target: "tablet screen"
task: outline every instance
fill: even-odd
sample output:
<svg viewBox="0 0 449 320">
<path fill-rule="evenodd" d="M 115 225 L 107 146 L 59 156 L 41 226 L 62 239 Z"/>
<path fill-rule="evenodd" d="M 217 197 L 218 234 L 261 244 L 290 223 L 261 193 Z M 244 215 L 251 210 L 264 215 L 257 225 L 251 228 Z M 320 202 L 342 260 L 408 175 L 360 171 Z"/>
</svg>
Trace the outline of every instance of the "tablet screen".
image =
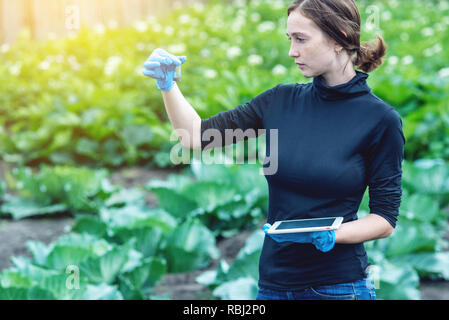
<svg viewBox="0 0 449 320">
<path fill-rule="evenodd" d="M 315 227 L 332 226 L 336 218 L 327 218 L 325 219 L 312 219 L 308 220 L 290 221 L 282 221 L 276 229 L 287 229 L 302 228 Z"/>
</svg>

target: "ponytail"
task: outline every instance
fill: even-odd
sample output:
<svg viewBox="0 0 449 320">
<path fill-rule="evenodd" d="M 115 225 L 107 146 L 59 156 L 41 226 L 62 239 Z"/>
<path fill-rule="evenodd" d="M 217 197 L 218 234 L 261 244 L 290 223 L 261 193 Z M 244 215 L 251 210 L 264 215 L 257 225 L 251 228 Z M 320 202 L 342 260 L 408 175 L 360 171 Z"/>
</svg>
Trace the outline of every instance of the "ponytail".
<svg viewBox="0 0 449 320">
<path fill-rule="evenodd" d="M 354 61 L 354 65 L 359 69 L 367 73 L 368 73 L 378 68 L 383 62 L 383 57 L 385 56 L 387 47 L 383 38 L 379 35 L 377 35 L 377 40 L 375 39 L 368 42 L 364 42 L 356 52 L 356 56 Z"/>
</svg>

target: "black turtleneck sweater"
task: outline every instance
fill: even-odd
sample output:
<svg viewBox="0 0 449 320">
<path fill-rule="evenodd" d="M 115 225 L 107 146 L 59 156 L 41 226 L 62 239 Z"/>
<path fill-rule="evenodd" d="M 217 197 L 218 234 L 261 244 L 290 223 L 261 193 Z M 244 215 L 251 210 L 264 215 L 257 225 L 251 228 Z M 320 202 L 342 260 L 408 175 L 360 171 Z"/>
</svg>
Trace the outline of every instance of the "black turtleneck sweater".
<svg viewBox="0 0 449 320">
<path fill-rule="evenodd" d="M 272 224 L 278 220 L 344 216 L 344 222 L 355 220 L 363 194 L 368 186 L 370 213 L 381 215 L 395 228 L 402 192 L 401 186 L 402 164 L 405 140 L 402 129 L 402 121 L 397 111 L 372 93 L 366 82 L 368 74 L 356 70 L 356 76 L 346 83 L 332 87 L 325 84 L 321 76 L 313 78 L 313 82 L 305 84 L 280 84 L 260 94 L 245 104 L 203 120 L 201 125 L 202 151 L 210 143 L 202 136 L 206 129 L 213 128 L 225 133 L 224 129 L 266 129 L 266 160 L 270 154 L 270 148 L 277 145 L 277 172 L 265 174 L 270 163 L 264 163 L 263 168 L 269 191 L 269 202 L 267 222 Z M 324 253 L 316 249 L 312 244 L 278 243 L 269 237 L 265 237 L 259 265 L 259 286 L 279 290 L 300 290 L 311 286 L 342 283 L 363 279 L 366 275 L 366 269 L 369 264 L 363 244 L 336 244 L 331 251 Z M 270 141 L 271 129 L 278 129 L 277 141 Z"/>
</svg>

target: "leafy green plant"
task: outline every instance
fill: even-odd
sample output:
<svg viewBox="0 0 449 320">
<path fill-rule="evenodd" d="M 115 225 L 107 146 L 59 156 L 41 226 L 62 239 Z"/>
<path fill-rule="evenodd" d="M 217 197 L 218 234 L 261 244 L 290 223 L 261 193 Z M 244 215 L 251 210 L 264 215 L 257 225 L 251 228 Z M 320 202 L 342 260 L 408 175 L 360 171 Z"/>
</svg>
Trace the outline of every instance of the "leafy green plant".
<svg viewBox="0 0 449 320">
<path fill-rule="evenodd" d="M 215 0 L 203 5 L 195 5 L 172 11 L 169 16 L 140 21 L 134 26 L 115 29 L 82 29 L 75 37 L 39 42 L 30 40 L 25 32 L 15 44 L 2 46 L 0 53 L 0 85 L 2 92 L 0 99 L 0 156 L 7 161 L 25 165 L 34 165 L 38 163 L 67 164 L 86 164 L 113 167 L 124 165 L 149 164 L 160 166 L 173 166 L 168 155 L 175 142 L 169 140 L 173 129 L 168 120 L 159 90 L 155 88 L 154 81 L 141 75 L 143 63 L 155 48 L 162 47 L 174 54 L 188 56 L 188 61 L 183 67 L 183 80 L 180 84 L 183 93 L 203 119 L 246 102 L 258 94 L 280 83 L 301 83 L 306 82 L 287 53 L 289 44 L 285 37 L 287 0 L 225 3 Z M 388 46 L 385 62 L 368 80 L 375 94 L 397 109 L 403 118 L 407 141 L 406 158 L 412 161 L 423 157 L 448 159 L 447 106 L 449 100 L 448 41 L 449 9 L 446 1 L 400 0 L 396 1 L 378 0 L 375 4 L 362 0 L 357 3 L 362 17 L 362 41 L 373 39 L 376 33 L 382 34 Z"/>
<path fill-rule="evenodd" d="M 160 209 L 152 209 L 138 206 L 134 203 L 120 207 L 103 208 L 98 216 L 86 215 L 77 216 L 76 221 L 70 232 L 48 245 L 35 241 L 28 241 L 27 246 L 32 255 L 32 259 L 23 257 L 11 257 L 13 267 L 5 270 L 0 274 L 0 299 L 151 299 L 151 291 L 166 272 L 182 272 L 195 270 L 207 266 L 211 258 L 218 258 L 218 251 L 215 245 L 215 239 L 211 232 L 194 218 L 176 227 L 172 217 Z M 72 274 L 75 270 L 78 277 L 75 281 Z"/>
<path fill-rule="evenodd" d="M 439 159 L 423 159 L 413 163 L 405 161 L 403 167 L 403 177 L 404 185 L 400 213 L 395 231 L 390 237 L 373 241 L 366 242 L 365 246 L 371 264 L 370 271 L 370 276 L 376 287 L 376 294 L 379 299 L 393 300 L 398 299 L 420 299 L 419 284 L 420 278 L 428 277 L 449 280 L 449 258 L 448 243 L 444 236 L 448 229 L 449 208 L 446 207 L 447 203 L 449 177 L 448 173 L 449 165 Z M 257 292 L 258 259 L 262 247 L 264 233 L 259 230 L 249 237 L 245 245 L 231 266 L 225 260 L 221 260 L 216 270 L 206 271 L 197 278 L 197 282 L 209 287 L 216 297 L 224 299 L 254 299 Z M 357 216 L 362 217 L 369 213 L 368 190 L 364 195 Z"/>
<path fill-rule="evenodd" d="M 261 230 L 257 230 L 248 237 L 243 248 L 239 252 L 231 267 L 224 259 L 220 260 L 217 270 L 211 270 L 205 272 L 196 278 L 197 282 L 212 289 L 212 294 L 218 298 L 229 300 L 255 300 L 258 289 L 259 259 L 265 233 Z"/>
<path fill-rule="evenodd" d="M 105 170 L 91 170 L 87 168 L 78 168 L 67 166 L 59 166 L 51 167 L 43 164 L 38 172 L 33 173 L 30 167 L 18 168 L 12 169 L 12 175 L 8 173 L 7 177 L 10 188 L 17 192 L 16 196 L 8 194 L 5 198 L 5 202 L 0 208 L 0 212 L 11 214 L 13 218 L 18 219 L 33 215 L 46 214 L 69 211 L 75 214 L 79 212 L 86 213 L 98 213 L 98 210 L 103 206 L 103 202 L 116 190 L 109 182 L 106 178 L 109 173 Z"/>
<path fill-rule="evenodd" d="M 267 205 L 268 195 L 264 176 L 259 174 L 259 167 L 255 165 L 236 164 L 228 166 L 217 164 L 206 165 L 192 157 L 190 174 L 184 177 L 171 175 L 167 181 L 152 180 L 145 187 L 157 195 L 160 207 L 181 220 L 190 216 L 198 218 L 217 235 L 228 237 L 235 234 L 241 230 L 252 226 L 263 218 Z"/>
</svg>

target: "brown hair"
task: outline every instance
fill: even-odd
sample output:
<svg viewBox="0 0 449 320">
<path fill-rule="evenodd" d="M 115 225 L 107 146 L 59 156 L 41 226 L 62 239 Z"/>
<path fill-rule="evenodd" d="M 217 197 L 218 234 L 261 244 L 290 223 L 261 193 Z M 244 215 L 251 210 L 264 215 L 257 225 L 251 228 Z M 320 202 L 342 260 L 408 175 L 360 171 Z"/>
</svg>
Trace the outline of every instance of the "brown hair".
<svg viewBox="0 0 449 320">
<path fill-rule="evenodd" d="M 353 0 L 296 0 L 287 8 L 287 17 L 293 11 L 297 9 L 305 16 L 310 19 L 330 38 L 334 40 L 346 50 L 351 57 L 353 64 L 359 69 L 365 72 L 371 72 L 380 66 L 383 62 L 383 57 L 385 56 L 387 47 L 382 37 L 378 34 L 376 39 L 360 44 L 360 36 L 361 20 L 358 8 Z M 356 56 L 352 57 L 353 53 Z"/>
</svg>

